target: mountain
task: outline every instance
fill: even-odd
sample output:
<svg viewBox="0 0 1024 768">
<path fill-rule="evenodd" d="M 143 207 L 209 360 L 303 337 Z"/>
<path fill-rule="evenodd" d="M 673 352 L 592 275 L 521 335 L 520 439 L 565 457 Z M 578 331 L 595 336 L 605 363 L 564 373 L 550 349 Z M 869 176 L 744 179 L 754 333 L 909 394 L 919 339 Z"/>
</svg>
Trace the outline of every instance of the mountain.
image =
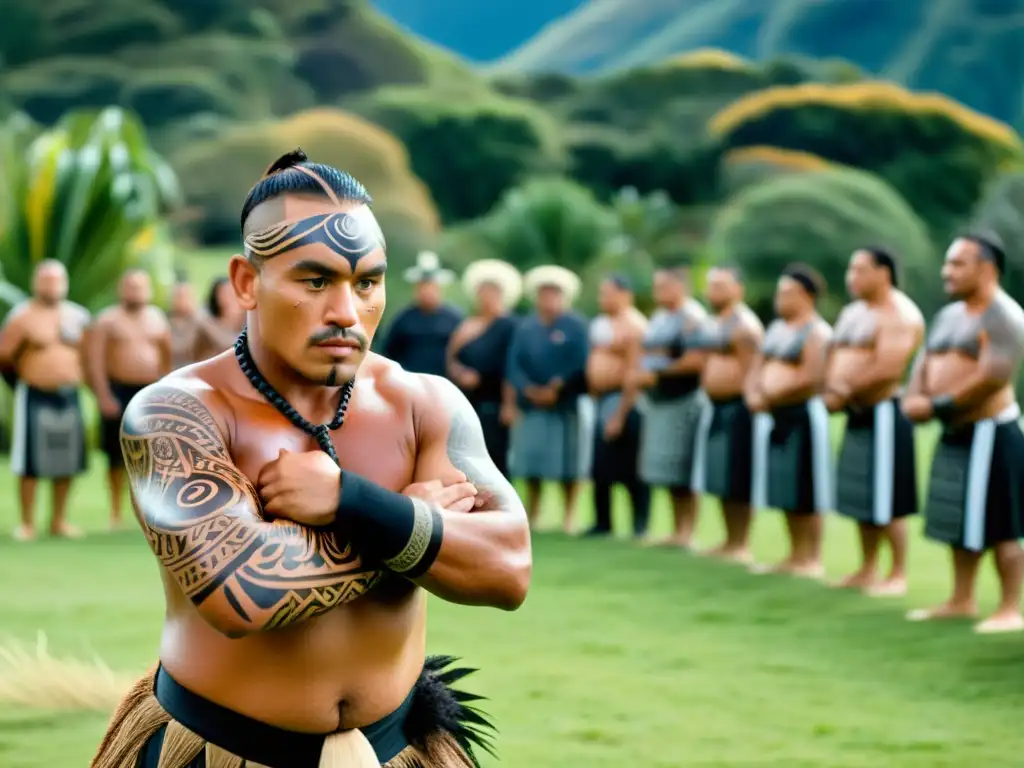
<svg viewBox="0 0 1024 768">
<path fill-rule="evenodd" d="M 1019 0 L 744 0 L 692 0 L 684 4 L 676 0 L 593 0 L 554 22 L 492 67 L 498 72 L 555 72 L 571 74 L 600 73 L 654 64 L 677 54 L 705 48 L 718 48 L 753 59 L 767 59 L 785 54 L 848 59 L 878 77 L 895 80 L 915 90 L 937 90 L 989 115 L 1024 127 L 1024 4 Z"/>
<path fill-rule="evenodd" d="M 495 60 L 505 55 L 536 34 L 547 24 L 585 5 L 586 0 L 546 0 L 542 2 L 517 0 L 389 0 L 374 0 L 373 5 L 382 13 L 401 26 L 419 36 L 444 47 L 471 61 L 483 62 Z"/>
</svg>

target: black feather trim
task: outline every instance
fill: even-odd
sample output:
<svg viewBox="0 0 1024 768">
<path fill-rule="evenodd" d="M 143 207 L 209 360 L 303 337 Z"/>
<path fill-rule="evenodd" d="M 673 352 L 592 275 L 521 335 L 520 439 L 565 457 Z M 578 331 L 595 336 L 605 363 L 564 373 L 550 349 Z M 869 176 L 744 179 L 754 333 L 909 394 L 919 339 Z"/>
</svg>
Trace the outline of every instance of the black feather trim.
<svg viewBox="0 0 1024 768">
<path fill-rule="evenodd" d="M 493 756 L 492 735 L 496 730 L 486 714 L 469 703 L 486 700 L 480 696 L 451 688 L 453 684 L 476 671 L 468 668 L 450 668 L 459 659 L 451 656 L 431 656 L 426 659 L 423 671 L 415 687 L 412 704 L 405 722 L 405 734 L 411 744 L 425 751 L 430 737 L 440 731 L 449 733 L 458 743 L 478 768 L 479 764 L 473 748 L 479 748 Z"/>
</svg>

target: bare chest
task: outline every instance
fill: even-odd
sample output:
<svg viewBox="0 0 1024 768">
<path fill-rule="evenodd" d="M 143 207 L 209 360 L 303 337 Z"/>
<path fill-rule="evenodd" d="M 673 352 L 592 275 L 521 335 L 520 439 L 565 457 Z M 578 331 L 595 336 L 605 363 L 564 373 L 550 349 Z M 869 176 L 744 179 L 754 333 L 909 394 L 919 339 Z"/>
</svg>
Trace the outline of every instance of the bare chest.
<svg viewBox="0 0 1024 768">
<path fill-rule="evenodd" d="M 132 343 L 156 343 L 162 339 L 168 331 L 169 327 L 165 320 L 151 315 L 147 315 L 139 318 L 120 317 L 110 323 L 108 334 L 109 339 L 117 344 Z"/>
<path fill-rule="evenodd" d="M 389 408 L 384 404 L 350 408 L 343 426 L 330 434 L 342 469 L 354 472 L 390 490 L 400 491 L 413 482 L 416 461 L 415 438 L 411 422 L 406 416 Z M 271 405 L 245 400 L 243 408 L 237 409 L 229 449 L 236 466 L 257 486 L 262 469 L 276 459 L 281 451 L 300 452 L 322 450 L 314 437 L 295 426 Z"/>
<path fill-rule="evenodd" d="M 933 355 L 942 355 L 948 353 L 955 353 L 972 358 L 977 358 L 980 351 L 982 324 L 980 316 L 969 314 L 965 312 L 948 312 L 942 314 L 936 321 L 928 336 L 926 346 L 927 352 Z"/>
<path fill-rule="evenodd" d="M 833 341 L 834 346 L 866 349 L 874 346 L 878 330 L 878 318 L 876 312 L 866 307 L 853 309 L 836 325 Z"/>
</svg>

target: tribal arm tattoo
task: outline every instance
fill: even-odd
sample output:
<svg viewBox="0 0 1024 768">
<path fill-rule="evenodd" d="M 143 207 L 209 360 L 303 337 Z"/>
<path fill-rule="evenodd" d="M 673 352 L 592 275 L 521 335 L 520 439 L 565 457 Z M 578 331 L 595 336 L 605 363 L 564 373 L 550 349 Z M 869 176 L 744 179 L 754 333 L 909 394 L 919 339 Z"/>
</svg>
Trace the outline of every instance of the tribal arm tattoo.
<svg viewBox="0 0 1024 768">
<path fill-rule="evenodd" d="M 953 406 L 959 409 L 971 409 L 1014 382 L 1024 360 L 1024 311 L 1012 298 L 999 293 L 981 317 L 981 343 L 978 363 L 971 375 L 966 377 L 955 390 L 949 393 Z"/>
<path fill-rule="evenodd" d="M 452 467 L 462 472 L 488 501 L 484 506 L 468 513 L 441 511 L 444 535 L 438 556 L 427 573 L 415 581 L 434 594 L 451 602 L 516 610 L 526 598 L 532 569 L 532 559 L 529 529 L 524 508 L 515 489 L 496 467 L 488 452 L 479 418 L 462 392 L 448 380 L 432 376 L 428 378 L 430 412 L 423 415 L 420 430 L 420 453 L 416 476 L 431 479 L 450 475 Z"/>
<path fill-rule="evenodd" d="M 305 621 L 365 594 L 381 575 L 362 564 L 359 555 L 332 535 L 286 521 L 263 522 L 258 496 L 248 479 L 234 464 L 210 410 L 199 398 L 180 387 L 157 383 L 133 398 L 122 420 L 121 441 L 132 493 L 147 540 L 161 565 L 209 623 L 231 637 L 278 628 Z"/>
</svg>

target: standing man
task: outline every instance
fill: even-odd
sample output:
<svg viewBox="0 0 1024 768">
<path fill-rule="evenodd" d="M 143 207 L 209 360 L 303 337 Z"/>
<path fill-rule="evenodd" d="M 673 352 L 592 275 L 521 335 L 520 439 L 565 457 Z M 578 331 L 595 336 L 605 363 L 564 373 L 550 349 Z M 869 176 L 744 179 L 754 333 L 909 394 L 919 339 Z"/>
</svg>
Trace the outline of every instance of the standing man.
<svg viewBox="0 0 1024 768">
<path fill-rule="evenodd" d="M 507 368 L 508 380 L 516 396 L 518 414 L 510 439 L 510 474 L 527 482 L 527 513 L 531 525 L 535 525 L 540 511 L 541 482 L 545 480 L 560 482 L 564 496 L 563 530 L 572 533 L 577 489 L 581 471 L 579 400 L 586 387 L 585 371 L 588 349 L 586 321 L 570 309 L 580 290 L 580 280 L 574 273 L 559 265 L 535 267 L 524 276 L 525 289 L 535 304 L 535 312 L 521 322 L 514 333 Z"/>
<path fill-rule="evenodd" d="M 839 314 L 830 348 L 824 401 L 830 412 L 845 410 L 848 415 L 836 482 L 836 511 L 858 523 L 863 557 L 860 569 L 840 582 L 839 586 L 864 590 L 873 595 L 903 595 L 906 590 L 907 533 L 906 518 L 917 512 L 918 502 L 913 425 L 900 409 L 898 399 L 907 368 L 924 337 L 924 316 L 910 298 L 897 289 L 897 264 L 894 255 L 878 247 L 861 249 L 852 254 L 846 276 L 847 288 L 854 301 Z M 878 554 L 882 537 L 890 543 L 893 565 L 887 579 L 877 582 Z"/>
<path fill-rule="evenodd" d="M 770 507 L 784 511 L 790 542 L 790 555 L 773 568 L 754 567 L 755 572 L 774 572 L 814 578 L 822 576 L 821 548 L 824 522 L 822 514 L 834 508 L 832 453 L 827 410 L 820 396 L 826 375 L 825 354 L 832 330 L 816 311 L 817 300 L 825 293 L 825 282 L 814 269 L 801 263 L 788 266 L 779 280 L 775 296 L 776 318 L 767 330 L 762 348 L 747 382 L 746 403 L 751 412 L 771 414 L 771 432 L 755 432 L 753 499 L 755 508 Z"/>
<path fill-rule="evenodd" d="M 207 295 L 205 312 L 201 316 L 196 339 L 194 355 L 196 360 L 205 360 L 231 348 L 245 324 L 245 313 L 239 304 L 229 280 L 223 277 L 218 277 L 212 281 Z"/>
<path fill-rule="evenodd" d="M 170 326 L 163 312 L 151 304 L 151 283 L 148 274 L 141 270 L 131 270 L 124 274 L 119 284 L 119 304 L 100 312 L 88 333 L 86 365 L 89 385 L 97 400 L 101 414 L 101 447 L 108 460 L 108 482 L 111 501 L 111 528 L 120 527 L 122 520 L 122 505 L 125 489 L 125 463 L 119 438 L 122 414 L 131 399 L 146 386 L 158 380 L 172 370 L 172 347 Z"/>
<path fill-rule="evenodd" d="M 925 511 L 925 536 L 951 546 L 954 584 L 952 596 L 938 607 L 910 612 L 911 621 L 976 615 L 975 584 L 981 555 L 992 549 L 1001 587 L 1001 600 L 994 614 L 975 628 L 980 632 L 1003 632 L 1024 630 L 1020 604 L 1024 555 L 1018 542 L 1024 532 L 1024 435 L 1019 424 L 1021 413 L 1013 388 L 1024 357 L 1024 312 L 1019 304 L 999 287 L 1006 264 L 1001 240 L 993 234 L 972 234 L 955 239 L 948 250 L 942 272 L 946 292 L 954 301 L 937 314 L 929 331 L 924 354 L 919 355 L 902 405 L 907 417 L 919 424 L 935 418 L 943 424 L 943 434 L 933 460 Z"/>
<path fill-rule="evenodd" d="M 33 540 L 36 535 L 34 516 L 36 492 L 40 478 L 52 482 L 52 513 L 49 532 L 54 536 L 77 537 L 81 532 L 66 522 L 66 508 L 73 477 L 85 471 L 87 463 L 84 423 L 78 391 L 82 383 L 81 342 L 90 314 L 82 307 L 67 300 L 68 277 L 64 264 L 53 260 L 39 262 L 33 274 L 32 298 L 12 309 L 0 331 L 0 369 L 13 370 L 16 376 L 11 453 L 11 471 L 19 478 L 20 524 L 13 532 L 17 541 Z"/>
<path fill-rule="evenodd" d="M 638 355 L 648 320 L 635 306 L 632 286 L 627 277 L 612 274 L 600 284 L 599 303 L 602 314 L 593 320 L 590 326 L 590 352 L 586 366 L 587 388 L 596 405 L 591 476 L 593 483 L 595 523 L 589 534 L 600 535 L 612 533 L 611 505 L 613 484 L 620 483 L 626 487 L 632 503 L 634 536 L 644 536 L 647 531 L 650 508 L 650 490 L 638 475 L 638 460 L 641 420 L 635 401 L 636 391 L 624 392 L 625 376 Z"/>
<path fill-rule="evenodd" d="M 172 348 L 171 368 L 175 370 L 196 361 L 195 352 L 200 324 L 193 287 L 185 275 L 178 275 L 172 292 L 171 311 L 169 319 Z"/>
<path fill-rule="evenodd" d="M 488 721 L 449 686 L 468 671 L 448 668 L 450 657 L 425 658 L 427 591 L 453 603 L 515 610 L 525 599 L 531 572 L 529 532 L 519 497 L 490 461 L 477 418 L 461 393 L 446 379 L 410 373 L 368 349 L 386 304 L 384 243 L 365 189 L 354 178 L 295 152 L 276 162 L 249 194 L 241 213 L 245 251 L 230 260 L 231 281 L 247 313 L 246 329 L 231 352 L 208 359 L 143 390 L 126 408 L 122 436 L 141 525 L 161 567 L 167 605 L 159 667 L 139 681 L 115 714 L 92 765 L 97 768 L 216 768 L 260 765 L 267 768 L 472 767 L 474 743 L 486 745 Z"/>
<path fill-rule="evenodd" d="M 753 366 L 764 335 L 764 328 L 757 316 L 744 302 L 744 288 L 739 267 L 718 265 L 707 273 L 706 298 L 714 314 L 705 325 L 700 345 L 708 354 L 701 373 L 701 387 L 709 401 L 701 422 L 694 462 L 694 489 L 718 498 L 722 507 L 726 537 L 720 546 L 709 551 L 710 555 L 741 563 L 750 561 L 749 536 L 752 517 L 751 490 L 753 459 L 753 416 L 744 402 L 744 384 Z M 756 417 L 762 421 L 768 418 L 764 413 Z"/>
<path fill-rule="evenodd" d="M 464 316 L 458 309 L 443 303 L 442 286 L 450 284 L 455 276 L 450 270 L 441 267 L 437 253 L 423 252 L 418 255 L 417 264 L 404 272 L 406 281 L 415 284 L 414 304 L 402 310 L 391 323 L 381 354 L 395 361 L 408 371 L 443 376 L 447 376 L 447 350 L 451 338 Z"/>
<path fill-rule="evenodd" d="M 639 475 L 649 486 L 667 488 L 671 496 L 674 520 L 674 534 L 667 540 L 670 545 L 690 548 L 697 518 L 697 500 L 692 488 L 692 472 L 697 430 L 705 399 L 700 389 L 700 374 L 706 355 L 696 343 L 708 314 L 700 304 L 689 296 L 689 271 L 685 266 L 659 268 L 654 274 L 653 297 L 659 307 L 651 318 L 641 343 L 642 349 L 626 378 L 624 396 L 631 400 L 643 394 L 639 460 Z"/>
</svg>

